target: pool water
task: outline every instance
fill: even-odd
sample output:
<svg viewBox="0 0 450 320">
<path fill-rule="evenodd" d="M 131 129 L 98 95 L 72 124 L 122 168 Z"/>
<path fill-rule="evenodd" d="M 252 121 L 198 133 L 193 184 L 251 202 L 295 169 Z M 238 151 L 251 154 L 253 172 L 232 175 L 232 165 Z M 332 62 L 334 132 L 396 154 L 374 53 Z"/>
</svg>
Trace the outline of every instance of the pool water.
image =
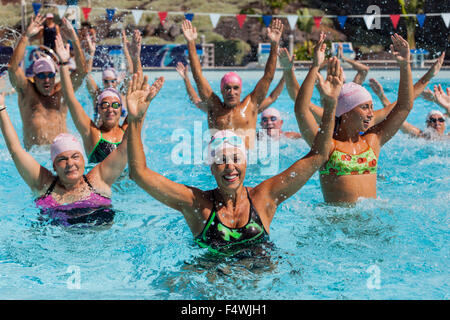
<svg viewBox="0 0 450 320">
<path fill-rule="evenodd" d="M 32 194 L 17 171 L 2 139 L 0 143 L 0 196 L 2 200 L 0 244 L 0 299 L 313 299 L 449 299 L 449 217 L 450 189 L 449 142 L 430 142 L 420 139 L 412 139 L 400 132 L 381 150 L 378 173 L 378 198 L 361 200 L 353 207 L 335 207 L 324 204 L 317 172 L 301 190 L 278 208 L 271 226 L 270 242 L 263 255 L 240 259 L 234 258 L 213 259 L 193 242 L 193 237 L 181 214 L 157 202 L 129 179 L 126 173 L 113 185 L 113 206 L 116 211 L 115 222 L 111 227 L 102 229 L 82 228 L 68 228 L 40 223 Z M 215 188 L 215 182 L 207 166 L 200 164 L 174 164 L 171 157 L 177 141 L 171 138 L 175 129 L 185 130 L 194 136 L 194 127 L 200 125 L 204 131 L 207 127 L 206 115 L 189 103 L 183 83 L 175 72 L 154 72 L 146 73 L 153 79 L 163 74 L 166 79 L 164 87 L 149 107 L 143 137 L 149 167 L 175 181 L 205 189 Z M 308 152 L 306 142 L 300 141 L 281 141 L 278 172 L 285 169 Z M 293 104 L 285 90 L 273 106 L 281 110 L 285 116 L 283 130 L 298 131 Z M 398 84 L 398 71 L 369 73 L 381 82 L 389 99 L 395 101 Z M 430 109 L 439 109 L 420 97 L 408 118 L 409 122 L 423 129 L 425 116 Z M 7 97 L 8 111 L 21 140 L 22 126 L 17 105 L 17 95 Z M 262 172 L 258 163 L 247 167 L 246 185 L 254 186 L 270 176 Z M 263 71 L 241 71 L 244 81 L 243 95 L 250 92 Z M 32 148 L 31 154 L 42 164 L 51 169 L 48 147 Z M 76 94 L 91 115 L 92 111 L 86 88 L 82 87 Z M 218 93 L 221 72 L 204 72 Z M 450 73 L 442 72 L 432 83 L 450 87 Z M 69 114 L 68 124 L 72 133 L 77 132 Z M 270 89 L 275 87 L 281 75 L 278 71 Z M 374 95 L 375 110 L 382 105 Z M 314 101 L 319 104 L 319 95 L 315 90 Z M 302 80 L 306 72 L 300 71 L 297 77 Z M 416 80 L 424 72 L 413 72 Z M 346 78 L 354 76 L 349 71 Z"/>
</svg>

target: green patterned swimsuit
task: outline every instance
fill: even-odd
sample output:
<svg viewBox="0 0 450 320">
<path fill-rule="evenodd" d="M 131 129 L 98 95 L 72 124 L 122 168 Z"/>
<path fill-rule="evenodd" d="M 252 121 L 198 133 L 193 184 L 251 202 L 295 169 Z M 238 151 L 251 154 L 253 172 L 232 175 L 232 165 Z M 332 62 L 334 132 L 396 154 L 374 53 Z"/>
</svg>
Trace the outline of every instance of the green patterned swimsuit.
<svg viewBox="0 0 450 320">
<path fill-rule="evenodd" d="M 227 254 L 234 253 L 246 245 L 264 242 L 268 240 L 269 236 L 265 229 L 259 216 L 253 205 L 247 189 L 246 187 L 247 194 L 250 204 L 249 220 L 245 226 L 238 228 L 230 228 L 224 225 L 219 219 L 216 208 L 215 199 L 213 199 L 214 203 L 211 213 L 205 226 L 202 232 L 193 240 L 202 247 L 205 248 L 214 253 L 221 254 Z"/>
<path fill-rule="evenodd" d="M 359 154 L 355 155 L 351 155 L 347 153 L 335 149 L 331 155 L 329 159 L 319 172 L 322 175 L 338 175 L 336 176 L 346 175 L 376 174 L 377 170 L 377 158 L 372 148 L 369 146 L 367 150 Z"/>
<path fill-rule="evenodd" d="M 89 163 L 98 163 L 102 161 L 113 151 L 118 147 L 121 142 L 111 142 L 103 138 L 102 133 L 100 130 L 100 138 L 99 140 L 88 157 Z"/>
</svg>

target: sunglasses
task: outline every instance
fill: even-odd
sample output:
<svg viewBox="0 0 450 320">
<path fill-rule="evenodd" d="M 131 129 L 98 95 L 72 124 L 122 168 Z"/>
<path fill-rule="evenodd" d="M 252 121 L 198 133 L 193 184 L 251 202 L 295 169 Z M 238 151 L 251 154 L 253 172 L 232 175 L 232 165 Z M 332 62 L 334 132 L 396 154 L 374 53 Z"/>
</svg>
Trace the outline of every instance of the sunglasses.
<svg viewBox="0 0 450 320">
<path fill-rule="evenodd" d="M 111 82 L 111 84 L 116 82 L 117 80 L 116 79 L 110 80 L 106 80 L 106 79 L 102 81 L 106 84 L 110 84 Z"/>
<path fill-rule="evenodd" d="M 111 106 L 113 109 L 117 109 L 121 108 L 122 105 L 118 102 L 114 102 L 110 104 L 111 103 L 104 101 L 106 102 L 101 102 L 99 105 L 102 110 L 106 110 L 107 109 Z"/>
<path fill-rule="evenodd" d="M 35 75 L 38 79 L 44 79 L 48 78 L 51 79 L 55 77 L 55 73 L 39 73 Z"/>
<path fill-rule="evenodd" d="M 268 122 L 269 119 L 273 122 L 277 121 L 277 117 L 276 116 L 272 116 L 270 117 L 262 117 L 262 122 Z"/>
<path fill-rule="evenodd" d="M 434 123 L 441 122 L 441 123 L 445 122 L 445 119 L 443 118 L 430 118 L 426 121 Z"/>
</svg>

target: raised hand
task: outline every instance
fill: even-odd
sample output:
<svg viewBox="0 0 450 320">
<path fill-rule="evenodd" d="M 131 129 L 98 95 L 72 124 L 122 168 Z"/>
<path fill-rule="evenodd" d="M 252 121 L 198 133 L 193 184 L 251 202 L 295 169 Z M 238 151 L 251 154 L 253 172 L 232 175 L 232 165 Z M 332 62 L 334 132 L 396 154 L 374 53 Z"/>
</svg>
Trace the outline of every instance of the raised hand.
<svg viewBox="0 0 450 320">
<path fill-rule="evenodd" d="M 426 100 L 429 101 L 434 102 L 436 101 L 435 97 L 434 92 L 429 89 L 425 89 L 421 94 L 421 97 Z"/>
<path fill-rule="evenodd" d="M 187 64 L 185 67 L 184 64 L 182 62 L 178 62 L 176 68 L 177 71 L 183 79 L 187 79 L 186 78 L 188 75 L 188 68 Z"/>
<path fill-rule="evenodd" d="M 141 46 L 142 38 L 140 31 L 136 29 L 137 30 L 134 30 L 131 44 L 129 47 L 130 54 L 133 58 L 136 57 L 140 57 L 141 50 Z"/>
<path fill-rule="evenodd" d="M 145 115 L 149 105 L 151 101 L 157 94 L 161 88 L 164 82 L 164 78 L 162 77 L 158 78 L 151 86 L 147 83 L 149 77 L 145 76 L 141 79 L 137 74 L 133 74 L 133 75 L 129 83 L 126 97 L 128 114 L 129 121 L 142 119 Z"/>
<path fill-rule="evenodd" d="M 193 27 L 190 21 L 186 19 L 182 24 L 182 31 L 185 38 L 187 42 L 194 41 L 197 39 L 197 31 L 195 27 Z"/>
<path fill-rule="evenodd" d="M 395 57 L 398 63 L 402 64 L 411 62 L 410 61 L 410 47 L 407 41 L 400 36 L 397 33 L 393 35 L 392 34 L 391 39 L 393 43 L 390 46 L 391 52 Z"/>
<path fill-rule="evenodd" d="M 271 42 L 274 43 L 278 44 L 281 38 L 283 30 L 283 26 L 284 27 L 280 19 L 274 19 L 271 24 L 271 26 L 266 29 L 267 31 L 267 35 Z"/>
<path fill-rule="evenodd" d="M 60 29 L 60 30 L 62 34 L 65 39 L 73 41 L 77 39 L 77 35 L 70 21 L 65 18 L 62 18 L 62 25 Z"/>
<path fill-rule="evenodd" d="M 55 40 L 55 51 L 58 56 L 60 63 L 64 63 L 69 61 L 70 57 L 70 45 L 68 44 L 64 45 L 64 43 L 60 34 L 57 34 Z"/>
<path fill-rule="evenodd" d="M 291 54 L 289 52 L 286 48 L 281 48 L 278 55 L 280 64 L 284 70 L 291 70 L 293 67 L 293 63 L 294 57 L 289 55 Z"/>
<path fill-rule="evenodd" d="M 28 38 L 32 37 L 37 34 L 44 28 L 43 24 L 46 18 L 44 17 L 39 14 L 33 19 L 32 17 L 32 20 L 26 31 L 26 35 Z"/>
<path fill-rule="evenodd" d="M 327 77 L 325 81 L 319 72 L 317 74 L 318 81 L 317 82 L 317 87 L 319 91 L 322 101 L 326 102 L 330 102 L 330 104 L 324 103 L 324 108 L 328 106 L 335 106 L 337 102 L 343 83 L 343 71 L 340 65 L 339 60 L 335 57 L 331 57 L 328 61 Z"/>
<path fill-rule="evenodd" d="M 384 90 L 382 86 L 376 79 L 372 78 L 370 79 L 369 80 L 369 84 L 371 88 L 377 96 L 383 96 L 384 94 Z"/>
<path fill-rule="evenodd" d="M 324 32 L 322 32 L 321 31 L 319 40 L 314 48 L 313 65 L 317 67 L 320 67 L 325 60 L 325 55 L 326 45 L 324 42 L 326 36 Z"/>
<path fill-rule="evenodd" d="M 434 89 L 434 93 L 436 100 L 436 101 L 441 107 L 445 108 L 448 113 L 450 112 L 450 91 L 448 87 L 447 90 L 447 94 L 445 93 L 440 84 L 437 87 L 435 84 Z"/>
<path fill-rule="evenodd" d="M 438 74 L 443 64 L 445 56 L 445 51 L 443 51 L 443 52 L 431 67 L 424 77 L 425 79 L 423 80 L 428 81 L 432 79 L 430 78 L 432 78 Z"/>
</svg>

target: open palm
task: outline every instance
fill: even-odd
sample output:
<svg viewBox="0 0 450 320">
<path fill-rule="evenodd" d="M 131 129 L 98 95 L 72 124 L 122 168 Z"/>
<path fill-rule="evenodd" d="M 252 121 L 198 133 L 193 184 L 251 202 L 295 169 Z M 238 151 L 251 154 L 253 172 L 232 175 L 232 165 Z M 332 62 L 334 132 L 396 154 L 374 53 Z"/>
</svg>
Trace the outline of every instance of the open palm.
<svg viewBox="0 0 450 320">
<path fill-rule="evenodd" d="M 136 74 L 134 74 L 128 85 L 126 100 L 127 102 L 128 116 L 130 120 L 137 119 L 141 119 L 144 117 L 149 105 L 151 101 L 157 94 L 160 90 L 164 82 L 164 78 L 162 77 L 159 78 L 150 86 L 147 82 L 148 79 L 146 75 L 143 79 Z"/>
<path fill-rule="evenodd" d="M 321 99 L 326 101 L 337 102 L 343 83 L 343 71 L 340 65 L 339 60 L 335 57 L 329 59 L 328 64 L 327 77 L 325 81 L 319 72 L 317 75 L 318 79 L 317 87 L 321 96 Z"/>
<path fill-rule="evenodd" d="M 26 33 L 27 37 L 31 37 L 35 35 L 41 31 L 44 28 L 43 25 L 42 25 L 45 20 L 45 17 L 44 17 L 39 14 L 32 20 L 26 31 Z"/>
<path fill-rule="evenodd" d="M 267 29 L 267 35 L 271 42 L 275 43 L 279 43 L 280 40 L 282 35 L 284 25 L 283 27 L 282 21 L 278 19 L 274 19 L 270 27 L 268 28 Z"/>
<path fill-rule="evenodd" d="M 390 37 L 393 43 L 390 46 L 391 52 L 399 63 L 409 63 L 410 57 L 410 48 L 408 42 L 399 35 L 397 33 Z"/>
<path fill-rule="evenodd" d="M 187 42 L 194 41 L 197 39 L 197 31 L 195 27 L 193 27 L 190 21 L 186 19 L 182 24 L 182 30 L 185 38 Z"/>
</svg>

